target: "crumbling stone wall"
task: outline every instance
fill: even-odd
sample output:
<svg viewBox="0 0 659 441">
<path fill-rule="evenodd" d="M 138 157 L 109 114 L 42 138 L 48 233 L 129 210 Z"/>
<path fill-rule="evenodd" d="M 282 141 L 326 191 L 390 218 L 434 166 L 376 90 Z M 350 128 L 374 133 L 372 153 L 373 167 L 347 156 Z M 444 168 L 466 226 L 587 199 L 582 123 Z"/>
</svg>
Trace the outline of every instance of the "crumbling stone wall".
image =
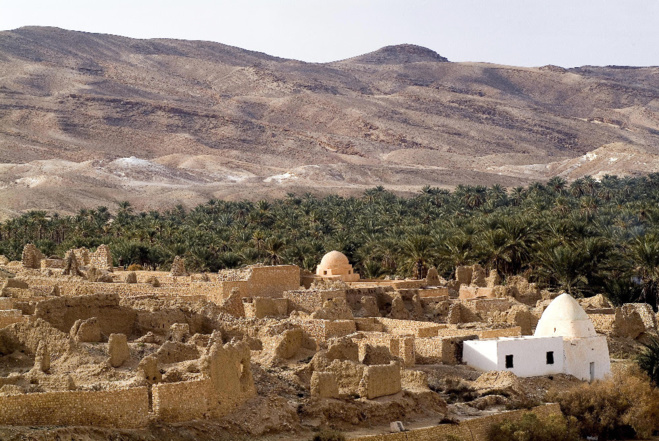
<svg viewBox="0 0 659 441">
<path fill-rule="evenodd" d="M 310 389 L 312 398 L 339 398 L 339 389 L 336 376 L 333 372 L 313 372 L 311 379 L 311 385 Z"/>
<path fill-rule="evenodd" d="M 95 294 L 86 296 L 66 297 L 60 297 L 47 300 L 37 303 L 35 310 L 35 317 L 43 319 L 59 330 L 68 333 L 76 320 L 97 317 L 102 333 L 108 336 L 113 333 L 119 333 L 132 336 L 138 313 L 130 308 L 120 306 L 119 296 L 115 294 Z"/>
<path fill-rule="evenodd" d="M 13 309 L 8 310 L 0 310 L 0 329 L 13 324 L 26 321 L 27 317 L 28 316 L 24 316 L 21 310 Z"/>
<path fill-rule="evenodd" d="M 41 261 L 44 257 L 42 253 L 32 244 L 28 244 L 24 246 L 22 254 L 22 264 L 24 268 L 29 269 L 41 269 Z"/>
<path fill-rule="evenodd" d="M 401 320 L 386 318 L 377 318 L 376 320 L 383 325 L 386 332 L 396 335 L 413 335 L 417 337 L 430 337 L 438 335 L 439 330 L 447 327 L 443 324 L 436 324 L 422 321 L 408 320 Z"/>
<path fill-rule="evenodd" d="M 310 335 L 315 339 L 322 342 L 327 341 L 328 339 L 345 336 L 356 332 L 356 325 L 354 320 L 335 320 L 335 321 L 316 319 L 309 320 L 302 320 L 297 323 Z"/>
<path fill-rule="evenodd" d="M 216 404 L 216 398 L 213 389 L 213 383 L 211 379 L 207 378 L 198 380 L 170 383 L 162 383 L 153 385 L 152 389 L 153 397 L 153 410 L 160 420 L 167 422 L 177 422 L 208 418 L 213 415 Z"/>
<path fill-rule="evenodd" d="M 363 372 L 363 376 L 359 386 L 359 395 L 368 399 L 373 399 L 384 396 L 396 394 L 401 391 L 401 382 L 400 367 L 397 362 L 392 362 L 388 365 L 378 365 L 366 366 Z"/>
<path fill-rule="evenodd" d="M 243 297 L 260 297 L 281 298 L 284 292 L 299 289 L 300 285 L 300 268 L 294 265 L 281 265 L 277 266 L 252 266 L 239 271 L 233 270 L 221 271 L 218 275 L 218 286 L 214 291 L 211 300 L 218 304 L 225 298 L 229 296 L 233 288 L 237 288 Z"/>
<path fill-rule="evenodd" d="M 322 308 L 325 302 L 338 298 L 346 299 L 346 290 L 316 290 L 310 289 L 308 290 L 297 290 L 287 291 L 283 293 L 283 297 L 289 300 L 289 307 L 291 311 L 296 310 L 308 313 L 312 313 Z"/>
<path fill-rule="evenodd" d="M 71 250 L 75 255 L 76 259 L 78 262 L 80 266 L 86 266 L 90 264 L 91 262 L 91 254 L 90 252 L 87 248 L 84 247 L 80 248 Z"/>
<path fill-rule="evenodd" d="M 457 364 L 461 362 L 462 358 L 462 341 L 475 339 L 478 337 L 474 334 L 470 335 L 449 337 L 421 338 L 414 339 L 414 346 L 417 364 L 436 364 L 440 363 L 447 364 Z"/>
<path fill-rule="evenodd" d="M 283 317 L 288 315 L 288 299 L 280 299 L 265 297 L 255 297 L 250 299 L 244 298 L 243 307 L 245 312 L 245 316 L 251 318 L 278 317 Z"/>
<path fill-rule="evenodd" d="M 175 257 L 172 264 L 171 269 L 170 275 L 173 277 L 178 277 L 187 276 L 188 274 L 186 270 L 185 265 L 184 259 L 183 259 L 179 256 L 175 256 Z"/>
<path fill-rule="evenodd" d="M 99 246 L 95 252 L 91 254 L 90 259 L 90 265 L 96 267 L 97 269 L 104 270 L 111 272 L 113 271 L 113 260 L 112 255 L 108 246 L 104 244 Z"/>
<path fill-rule="evenodd" d="M 148 392 L 146 386 L 128 389 L 105 391 L 75 391 L 36 393 L 6 396 L 0 396 L 0 424 L 4 425 L 39 426 L 50 425 L 73 426 L 94 426 L 116 428 L 134 428 L 146 426 L 148 419 Z"/>
</svg>

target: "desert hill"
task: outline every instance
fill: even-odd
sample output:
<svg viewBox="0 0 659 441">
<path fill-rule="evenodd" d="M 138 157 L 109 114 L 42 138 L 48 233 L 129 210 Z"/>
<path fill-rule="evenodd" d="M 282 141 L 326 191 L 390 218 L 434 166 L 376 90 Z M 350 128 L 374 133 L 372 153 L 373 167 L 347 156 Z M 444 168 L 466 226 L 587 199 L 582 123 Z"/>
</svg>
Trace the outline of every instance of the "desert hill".
<svg viewBox="0 0 659 441">
<path fill-rule="evenodd" d="M 181 204 L 191 206 L 211 198 L 261 198 L 300 192 L 354 194 L 379 184 L 398 192 L 413 192 L 425 185 L 450 187 L 459 184 L 500 184 L 511 187 L 559 175 L 572 179 L 587 174 L 632 174 L 659 171 L 659 67 L 585 67 L 566 69 L 555 66 L 526 68 L 480 63 L 453 63 L 430 49 L 412 45 L 389 46 L 371 53 L 331 63 L 318 64 L 278 58 L 217 43 L 163 39 L 145 40 L 40 27 L 28 27 L 0 33 L 0 218 L 30 209 L 70 211 L 129 200 L 140 209 L 155 209 Z"/>
</svg>

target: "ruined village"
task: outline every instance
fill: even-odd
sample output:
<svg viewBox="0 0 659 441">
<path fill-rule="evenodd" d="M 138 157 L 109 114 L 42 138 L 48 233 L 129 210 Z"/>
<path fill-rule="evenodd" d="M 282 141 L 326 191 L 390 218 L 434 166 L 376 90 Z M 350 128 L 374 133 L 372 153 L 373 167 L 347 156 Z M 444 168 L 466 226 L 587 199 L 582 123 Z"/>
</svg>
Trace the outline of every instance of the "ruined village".
<svg viewBox="0 0 659 441">
<path fill-rule="evenodd" d="M 187 273 L 184 259 L 176 257 L 169 272 L 136 270 L 114 266 L 111 248 L 102 244 L 96 250 L 72 249 L 63 257 L 45 256 L 33 245 L 27 244 L 19 262 L 0 257 L 0 426 L 59 426 L 62 431 L 75 426 L 92 426 L 127 435 L 148 427 L 195 427 L 249 438 L 309 439 L 311 434 L 325 430 L 338 430 L 348 439 L 375 440 L 485 440 L 489 427 L 503 418 L 517 418 L 530 409 L 542 419 L 562 412 L 546 398 L 549 389 L 563 389 L 609 377 L 629 367 L 628 355 L 639 347 L 641 341 L 657 334 L 657 317 L 648 303 L 633 303 L 614 308 L 602 295 L 577 300 L 568 294 L 540 289 L 520 275 L 502 280 L 496 270 L 487 272 L 479 265 L 456 267 L 454 279 L 445 280 L 431 267 L 424 279 L 362 279 L 342 252 L 329 251 L 318 264 L 315 273 L 290 265 L 254 265 L 211 273 Z M 172 432 L 161 438 L 177 439 Z"/>
</svg>

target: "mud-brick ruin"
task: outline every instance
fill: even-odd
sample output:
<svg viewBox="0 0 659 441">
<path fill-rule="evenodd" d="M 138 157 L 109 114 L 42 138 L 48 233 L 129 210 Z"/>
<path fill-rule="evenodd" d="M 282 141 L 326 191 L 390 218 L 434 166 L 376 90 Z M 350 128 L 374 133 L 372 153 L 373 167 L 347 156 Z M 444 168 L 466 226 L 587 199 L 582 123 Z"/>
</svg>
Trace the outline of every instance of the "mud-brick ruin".
<svg viewBox="0 0 659 441">
<path fill-rule="evenodd" d="M 253 437 L 276 433 L 304 434 L 330 427 L 350 433 L 359 428 L 364 439 L 386 439 L 386 433 L 425 422 L 426 429 L 406 432 L 408 439 L 433 439 L 437 436 L 482 433 L 508 407 L 531 396 L 541 402 L 545 383 L 573 384 L 581 381 L 568 370 L 520 370 L 495 363 L 495 373 L 478 370 L 478 350 L 493 350 L 506 360 L 506 341 L 523 348 L 534 337 L 551 346 L 552 357 L 569 357 L 570 366 L 589 362 L 576 352 L 563 355 L 564 342 L 578 337 L 599 344 L 605 361 L 657 331 L 657 317 L 647 304 L 628 304 L 615 309 L 601 295 L 576 302 L 570 296 L 549 307 L 560 293 L 544 291 L 520 276 L 503 281 L 495 271 L 488 274 L 479 266 L 457 267 L 454 280 L 442 280 L 433 268 L 423 280 L 361 280 L 344 255 L 333 250 L 319 264 L 315 275 L 292 265 L 254 266 L 211 274 L 188 273 L 183 259 L 176 258 L 170 271 L 128 271 L 114 265 L 111 250 L 103 245 L 94 250 L 74 249 L 61 258 L 45 258 L 34 245 L 26 245 L 21 262 L 9 262 L 0 256 L 0 426 L 92 426 L 131 429 L 145 428 L 151 424 L 187 424 L 206 420 L 232 433 Z M 554 322 L 564 309 L 570 311 L 569 320 L 555 327 Z M 556 405 L 537 408 L 540 416 L 557 412 Z M 552 372 L 551 380 L 531 379 Z M 437 425 L 440 420 L 459 424 Z M 572 331 L 561 334 L 561 325 Z"/>
</svg>

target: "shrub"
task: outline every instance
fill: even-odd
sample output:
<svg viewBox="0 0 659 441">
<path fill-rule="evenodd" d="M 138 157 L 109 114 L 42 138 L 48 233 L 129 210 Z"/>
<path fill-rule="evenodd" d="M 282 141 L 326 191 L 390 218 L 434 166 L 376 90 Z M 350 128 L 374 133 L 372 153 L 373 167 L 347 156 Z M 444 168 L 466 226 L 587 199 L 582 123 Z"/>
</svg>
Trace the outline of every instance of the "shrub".
<svg viewBox="0 0 659 441">
<path fill-rule="evenodd" d="M 579 435 L 573 419 L 567 419 L 561 415 L 552 415 L 546 419 L 541 419 L 535 414 L 530 412 L 523 415 L 522 418 L 516 421 L 506 420 L 490 427 L 488 431 L 488 441 L 580 441 Z"/>
<path fill-rule="evenodd" d="M 558 402 L 564 415 L 574 417 L 578 422 L 579 430 L 583 436 L 590 436 L 597 435 L 600 439 L 621 438 L 637 436 L 642 437 L 650 436 L 659 426 L 659 390 L 653 387 L 648 378 L 636 365 L 615 374 L 609 380 L 580 385 L 563 392 L 549 391 L 548 400 Z"/>
<path fill-rule="evenodd" d="M 129 265 L 126 270 L 129 271 L 139 271 L 143 270 L 143 269 L 142 265 L 133 263 L 134 264 Z"/>
<path fill-rule="evenodd" d="M 321 430 L 319 433 L 315 434 L 311 441 L 345 441 L 346 439 L 344 435 L 340 432 L 332 430 Z"/>
<path fill-rule="evenodd" d="M 651 337 L 648 343 L 643 344 L 644 348 L 637 357 L 637 362 L 639 366 L 649 377 L 655 386 L 659 386 L 659 340 L 655 337 Z"/>
</svg>

